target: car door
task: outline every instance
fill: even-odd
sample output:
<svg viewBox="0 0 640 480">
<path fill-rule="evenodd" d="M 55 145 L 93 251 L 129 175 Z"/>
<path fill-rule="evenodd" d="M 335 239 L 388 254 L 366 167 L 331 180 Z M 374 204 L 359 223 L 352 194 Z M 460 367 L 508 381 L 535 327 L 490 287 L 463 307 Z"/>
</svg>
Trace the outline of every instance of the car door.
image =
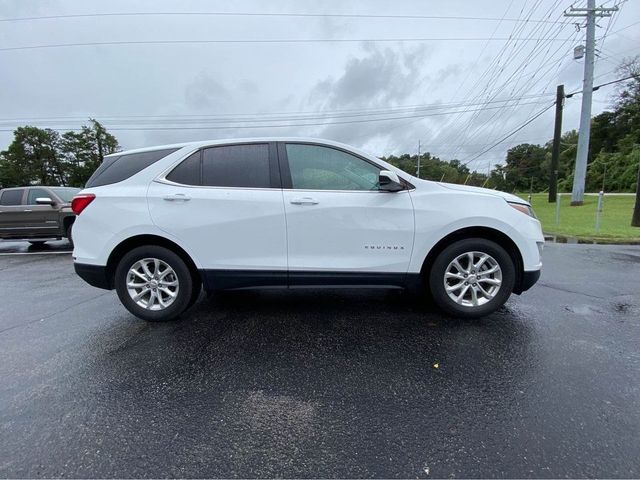
<svg viewBox="0 0 640 480">
<path fill-rule="evenodd" d="M 284 198 L 287 226 L 289 277 L 292 284 L 321 284 L 325 281 L 332 284 L 349 283 L 375 284 L 403 278 L 407 271 L 413 246 L 414 222 L 413 206 L 408 191 L 388 192 L 379 190 L 378 179 L 381 167 L 369 160 L 344 150 L 329 146 L 305 143 L 280 143 L 279 154 L 283 171 Z"/>
<path fill-rule="evenodd" d="M 59 219 L 58 208 L 56 204 L 57 198 L 47 189 L 40 187 L 32 187 L 27 190 L 27 195 L 24 204 L 24 225 L 31 235 L 44 236 L 48 235 L 55 236 L 59 234 Z M 36 198 L 48 198 L 55 202 L 50 205 L 46 204 L 42 205 L 37 204 Z"/>
<path fill-rule="evenodd" d="M 191 154 L 169 173 L 151 184 L 147 194 L 151 216 L 156 225 L 176 238 L 194 255 L 205 270 L 208 286 L 212 288 L 228 288 L 252 285 L 286 285 L 287 264 L 285 219 L 275 143 L 249 143 L 215 146 L 199 150 Z"/>
<path fill-rule="evenodd" d="M 23 235 L 27 232 L 24 206 L 22 205 L 25 189 L 12 189 L 8 190 L 4 190 L 0 192 L 0 235 L 6 238 L 11 237 L 18 237 Z"/>
</svg>

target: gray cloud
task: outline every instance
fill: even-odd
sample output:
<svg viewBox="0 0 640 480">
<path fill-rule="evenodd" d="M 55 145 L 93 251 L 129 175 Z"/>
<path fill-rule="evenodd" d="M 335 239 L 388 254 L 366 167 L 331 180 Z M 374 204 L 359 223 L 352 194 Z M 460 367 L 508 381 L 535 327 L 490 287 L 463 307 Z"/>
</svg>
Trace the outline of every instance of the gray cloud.
<svg viewBox="0 0 640 480">
<path fill-rule="evenodd" d="M 226 107 L 229 103 L 233 102 L 229 90 L 216 80 L 206 73 L 202 72 L 187 85 L 185 92 L 185 99 L 186 107 L 195 110 L 218 111 L 224 106 Z"/>
<path fill-rule="evenodd" d="M 353 57 L 348 60 L 343 73 L 337 78 L 328 77 L 318 83 L 310 92 L 309 103 L 321 109 L 329 110 L 344 109 L 351 107 L 363 107 L 394 106 L 406 100 L 415 92 L 422 76 L 421 65 L 428 60 L 428 49 L 425 45 L 417 47 L 408 52 L 400 51 L 390 48 L 381 48 L 372 44 L 365 44 L 363 49 L 365 57 Z"/>
<path fill-rule="evenodd" d="M 259 113 L 384 108 L 406 105 L 428 105 L 475 100 L 495 94 L 501 82 L 481 80 L 481 76 L 506 42 L 435 42 L 376 43 L 222 44 L 133 45 L 5 51 L 0 53 L 0 80 L 1 130 L 21 124 L 7 119 L 23 118 L 38 126 L 78 127 L 87 117 Z M 156 17 L 110 17 L 3 23 L 0 39 L 3 46 L 121 40 L 162 39 L 210 39 L 478 37 L 508 37 L 515 24 L 478 21 L 269 17 L 160 16 Z M 380 155 L 415 151 L 419 139 L 425 148 L 443 157 L 469 158 L 529 118 L 538 106 L 522 105 L 508 109 L 462 114 L 324 126 L 274 126 L 262 128 L 188 130 L 178 123 L 173 130 L 113 130 L 124 148 L 183 141 L 243 136 L 288 135 L 326 137 L 349 143 Z M 94 4 L 63 0 L 36 2 L 9 0 L 0 3 L 0 14 L 3 18 L 74 13 L 140 11 L 212 11 L 220 9 L 253 12 L 348 13 L 456 15 L 487 17 L 517 17 L 520 7 L 509 10 L 510 0 L 429 3 L 407 0 L 399 4 L 381 0 L 343 2 L 328 0 L 312 6 L 295 0 L 276 0 L 267 4 L 256 0 L 215 8 L 206 0 L 146 2 L 135 7 L 127 0 L 113 0 L 98 9 Z M 493 71 L 503 80 L 517 64 L 524 63 L 516 75 L 522 81 L 512 95 L 553 93 L 557 84 L 564 83 L 568 91 L 579 90 L 583 64 L 558 54 L 550 58 L 528 56 L 535 42 L 502 57 L 511 64 Z M 624 57 L 639 53 L 640 31 L 632 27 L 616 35 L 611 32 L 640 20 L 640 2 L 626 2 L 604 44 L 598 43 L 604 57 L 596 64 L 596 83 L 616 79 L 615 67 Z M 549 112 L 473 164 L 480 169 L 502 160 L 508 147 L 521 141 L 542 142 L 552 136 L 553 111 Z M 578 96 L 566 101 L 564 123 L 565 130 L 578 127 L 580 100 Z M 613 88 L 601 89 L 594 96 L 593 114 L 606 108 Z M 555 4 L 554 0 L 542 0 L 532 18 L 539 18 Z M 0 132 L 0 150 L 12 141 L 12 132 Z M 573 35 L 574 28 L 569 23 L 558 32 L 559 39 Z M 528 23 L 521 36 L 536 35 L 536 24 Z M 555 59 L 559 64 L 547 72 L 538 67 Z M 64 123 L 53 124 L 43 119 L 54 116 L 65 117 Z M 524 88 L 524 83 L 535 74 L 540 83 Z M 568 52 L 579 40 L 564 44 Z M 561 7 L 552 16 L 563 17 Z"/>
</svg>

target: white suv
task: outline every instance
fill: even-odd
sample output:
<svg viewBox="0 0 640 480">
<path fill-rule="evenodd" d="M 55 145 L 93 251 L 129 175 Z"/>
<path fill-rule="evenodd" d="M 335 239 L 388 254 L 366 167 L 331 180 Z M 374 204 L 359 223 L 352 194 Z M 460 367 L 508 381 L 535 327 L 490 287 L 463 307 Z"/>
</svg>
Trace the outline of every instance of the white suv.
<svg viewBox="0 0 640 480">
<path fill-rule="evenodd" d="M 89 285 L 116 290 L 121 301 L 131 313 L 148 321 L 173 320 L 194 303 L 204 285 L 206 291 L 255 287 L 343 287 L 358 286 L 413 289 L 429 294 L 446 313 L 462 317 L 484 316 L 504 304 L 512 292 L 520 293 L 530 288 L 539 278 L 544 240 L 540 225 L 529 204 L 516 196 L 492 190 L 420 180 L 373 156 L 337 142 L 295 138 L 262 138 L 191 143 L 134 150 L 107 156 L 71 205 L 78 216 L 74 226 L 74 269 Z"/>
</svg>

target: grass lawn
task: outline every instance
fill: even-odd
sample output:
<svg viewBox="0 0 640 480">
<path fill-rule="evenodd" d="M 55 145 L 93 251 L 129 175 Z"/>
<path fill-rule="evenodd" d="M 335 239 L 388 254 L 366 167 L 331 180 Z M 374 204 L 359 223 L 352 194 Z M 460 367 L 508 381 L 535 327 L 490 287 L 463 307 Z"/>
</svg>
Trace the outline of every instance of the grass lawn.
<svg viewBox="0 0 640 480">
<path fill-rule="evenodd" d="M 542 224 L 544 233 L 574 237 L 581 240 L 599 240 L 611 242 L 640 241 L 640 228 L 631 226 L 630 224 L 635 201 L 635 195 L 627 195 L 605 194 L 603 210 L 601 214 L 600 228 L 599 232 L 595 232 L 595 220 L 598 195 L 584 195 L 584 205 L 577 207 L 570 206 L 571 195 L 566 193 L 561 195 L 560 214 L 560 222 L 556 226 L 556 204 L 548 203 L 548 194 L 543 194 L 534 194 L 531 201 L 535 212 Z M 519 194 L 522 198 L 527 199 L 527 194 Z"/>
</svg>

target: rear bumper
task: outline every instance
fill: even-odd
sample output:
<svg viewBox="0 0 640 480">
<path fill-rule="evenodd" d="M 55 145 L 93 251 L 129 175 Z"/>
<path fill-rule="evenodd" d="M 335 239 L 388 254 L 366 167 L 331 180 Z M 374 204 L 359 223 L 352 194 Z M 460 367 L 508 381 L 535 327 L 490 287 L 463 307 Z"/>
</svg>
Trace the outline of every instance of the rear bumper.
<svg viewBox="0 0 640 480">
<path fill-rule="evenodd" d="M 77 275 L 90 285 L 95 287 L 109 290 L 113 288 L 108 275 L 106 266 L 94 265 L 78 263 L 74 263 L 74 268 Z"/>
<path fill-rule="evenodd" d="M 541 274 L 541 270 L 536 270 L 534 271 L 523 271 L 519 287 L 516 289 L 514 289 L 514 293 L 519 294 L 530 289 L 539 279 Z"/>
</svg>

